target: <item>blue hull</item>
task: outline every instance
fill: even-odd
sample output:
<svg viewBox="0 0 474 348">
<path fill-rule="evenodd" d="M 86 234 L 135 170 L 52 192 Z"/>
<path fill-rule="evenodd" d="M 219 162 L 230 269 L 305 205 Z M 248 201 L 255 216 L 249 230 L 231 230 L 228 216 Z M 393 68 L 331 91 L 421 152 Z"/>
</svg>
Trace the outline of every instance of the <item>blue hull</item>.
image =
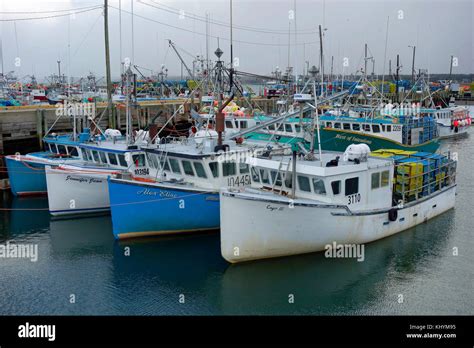
<svg viewBox="0 0 474 348">
<path fill-rule="evenodd" d="M 6 164 L 8 172 L 11 190 L 15 196 L 23 195 L 46 194 L 47 190 L 45 172 L 45 165 L 37 163 L 24 162 L 5 157 Z"/>
<path fill-rule="evenodd" d="M 111 211 L 114 238 L 121 239 L 135 237 L 141 237 L 153 235 L 182 233 L 218 229 L 220 225 L 219 193 L 176 187 L 172 187 L 165 185 L 128 181 L 113 179 L 108 180 Z"/>
</svg>

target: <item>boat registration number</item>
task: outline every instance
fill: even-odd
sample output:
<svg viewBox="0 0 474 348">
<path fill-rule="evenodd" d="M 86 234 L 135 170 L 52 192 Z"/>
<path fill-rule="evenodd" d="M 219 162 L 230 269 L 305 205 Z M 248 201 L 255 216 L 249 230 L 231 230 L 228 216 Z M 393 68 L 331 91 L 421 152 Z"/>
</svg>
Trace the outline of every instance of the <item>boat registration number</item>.
<svg viewBox="0 0 474 348">
<path fill-rule="evenodd" d="M 402 130 L 402 126 L 400 125 L 392 125 L 392 130 L 396 132 L 396 131 L 400 131 Z"/>
<path fill-rule="evenodd" d="M 135 169 L 134 172 L 135 175 L 149 175 L 149 169 L 147 168 L 138 168 L 140 169 Z"/>
<path fill-rule="evenodd" d="M 246 174 L 247 175 L 243 175 L 230 177 L 227 179 L 228 183 L 228 187 L 241 186 L 251 185 L 250 184 L 251 182 L 250 175 Z"/>
<path fill-rule="evenodd" d="M 348 205 L 355 204 L 355 203 L 359 203 L 361 201 L 361 197 L 360 193 L 356 193 L 358 194 L 353 194 L 345 197 L 349 198 L 348 199 Z"/>
</svg>

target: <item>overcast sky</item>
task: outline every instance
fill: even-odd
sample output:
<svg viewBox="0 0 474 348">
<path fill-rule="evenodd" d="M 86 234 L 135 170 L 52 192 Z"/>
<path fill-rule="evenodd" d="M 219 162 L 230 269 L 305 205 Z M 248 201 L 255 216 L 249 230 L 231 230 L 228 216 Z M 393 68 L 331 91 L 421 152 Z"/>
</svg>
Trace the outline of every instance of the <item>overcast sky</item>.
<svg viewBox="0 0 474 348">
<path fill-rule="evenodd" d="M 288 31 L 290 27 L 290 65 L 295 66 L 298 73 L 302 73 L 305 61 L 319 65 L 319 39 L 317 29 L 320 24 L 325 28 L 324 43 L 326 69 L 329 73 L 331 56 L 334 56 L 334 73 L 342 73 L 343 59 L 347 58 L 348 66 L 343 69 L 345 73 L 352 73 L 363 66 L 364 44 L 368 43 L 369 55 L 375 57 L 375 72 L 382 74 L 385 49 L 387 45 L 385 71 L 388 72 L 388 59 L 395 65 L 396 53 L 400 54 L 402 73 L 410 74 L 411 69 L 412 45 L 416 46 L 415 68 L 426 68 L 432 73 L 448 72 L 451 54 L 456 57 L 453 73 L 474 73 L 473 55 L 474 9 L 473 0 L 296 0 L 295 20 L 289 20 L 290 10 L 295 10 L 295 0 L 233 0 L 234 56 L 238 58 L 239 70 L 261 74 L 270 74 L 278 65 L 283 71 L 288 64 Z M 100 76 L 105 74 L 103 9 L 95 9 L 69 16 L 63 16 L 66 12 L 45 12 L 72 9 L 85 9 L 103 4 L 103 0 L 0 0 L 1 35 L 3 46 L 4 72 L 14 70 L 19 77 L 32 74 L 42 77 L 57 71 L 57 59 L 61 60 L 62 71 L 69 72 L 74 76 L 84 76 L 90 71 Z M 225 60 L 229 60 L 229 0 L 134 0 L 134 53 L 132 53 L 132 39 L 131 0 L 122 0 L 122 58 L 134 58 L 134 64 L 157 71 L 165 63 L 170 75 L 180 75 L 181 66 L 174 52 L 168 48 L 167 38 L 185 51 L 180 51 L 187 64 L 192 67 L 192 59 L 187 53 L 206 55 L 206 24 L 204 18 L 207 11 L 211 18 L 209 49 L 212 58 L 219 37 Z M 119 76 L 120 66 L 119 0 L 109 0 L 109 22 L 112 76 Z M 18 20 L 23 18 L 57 16 L 34 20 Z M 68 68 L 68 51 L 71 59 Z M 373 67 L 369 62 L 369 73 Z"/>
</svg>

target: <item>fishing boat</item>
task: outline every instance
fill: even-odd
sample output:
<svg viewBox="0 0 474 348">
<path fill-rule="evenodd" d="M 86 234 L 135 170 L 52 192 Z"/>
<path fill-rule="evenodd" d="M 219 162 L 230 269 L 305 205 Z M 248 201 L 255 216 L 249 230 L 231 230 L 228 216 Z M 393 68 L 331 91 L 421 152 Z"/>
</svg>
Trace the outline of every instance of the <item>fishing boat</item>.
<svg viewBox="0 0 474 348">
<path fill-rule="evenodd" d="M 108 212 L 110 208 L 107 180 L 109 176 L 131 171 L 138 177 L 147 172 L 144 155 L 137 146 L 128 146 L 125 141 L 108 140 L 96 144 L 90 143 L 81 145 L 80 150 L 86 160 L 71 164 L 49 165 L 45 168 L 49 209 L 51 215 L 56 216 L 73 215 Z"/>
<path fill-rule="evenodd" d="M 82 160 L 79 148 L 81 140 L 74 140 L 73 135 L 57 135 L 53 133 L 44 137 L 43 140 L 45 151 L 30 153 L 24 155 L 18 154 L 5 156 L 5 160 L 6 164 L 12 193 L 17 196 L 26 195 L 46 194 L 47 190 L 45 172 L 45 166 L 50 165 L 58 165 L 77 162 Z M 84 135 L 83 136 L 78 139 L 83 139 Z"/>
<path fill-rule="evenodd" d="M 251 183 L 249 167 L 245 160 L 257 151 L 265 150 L 260 146 L 232 141 L 223 141 L 224 151 L 217 147 L 218 133 L 213 130 L 200 130 L 192 137 L 185 140 L 170 140 L 166 143 L 155 146 L 142 147 L 150 166 L 147 178 L 138 178 L 132 175 L 121 175 L 109 178 L 109 194 L 114 237 L 120 239 L 164 234 L 183 233 L 218 229 L 220 225 L 219 220 L 219 187 L 242 187 Z"/>
<path fill-rule="evenodd" d="M 141 130 L 134 136 L 132 131 L 131 110 L 130 104 L 132 97 L 131 80 L 133 75 L 129 67 L 125 74 L 127 80 L 126 119 L 126 136 L 122 135 L 119 130 L 109 129 L 101 133 L 99 137 L 92 137 L 79 145 L 82 161 L 72 164 L 46 167 L 46 177 L 49 207 L 50 215 L 57 216 L 99 213 L 108 212 L 110 208 L 107 178 L 112 175 L 117 175 L 123 173 L 131 173 L 138 177 L 148 174 L 145 157 L 139 146 L 145 144 L 149 141 L 149 132 Z"/>
<path fill-rule="evenodd" d="M 347 147 L 353 143 L 365 143 L 373 150 L 388 148 L 428 152 L 436 152 L 440 145 L 437 135 L 437 128 L 434 116 L 435 110 L 429 109 L 423 109 L 415 116 L 411 115 L 403 116 L 405 115 L 370 117 L 366 114 L 367 110 L 357 111 L 350 113 L 336 114 L 328 112 L 320 117 L 321 127 L 320 135 L 321 137 L 321 145 L 323 150 L 343 152 Z M 355 112 L 358 116 L 352 116 Z"/>
<path fill-rule="evenodd" d="M 451 107 L 436 110 L 434 113 L 436 122 L 438 126 L 439 136 L 441 138 L 446 138 L 457 137 L 462 135 L 466 135 L 472 120 L 469 113 L 469 109 L 467 107 L 459 106 Z"/>
<path fill-rule="evenodd" d="M 416 152 L 401 153 L 397 150 L 379 151 L 370 155 L 370 149 L 364 144 L 352 145 L 344 152 L 321 152 L 319 156 L 302 156 L 295 151 L 292 156 L 261 156 L 252 160 L 251 169 L 252 185 L 242 190 L 223 188 L 220 195 L 221 249 L 222 256 L 231 263 L 327 250 L 328 246 L 334 243 L 347 245 L 368 243 L 394 234 L 422 223 L 454 207 L 456 188 L 456 162 L 449 156 Z"/>
</svg>

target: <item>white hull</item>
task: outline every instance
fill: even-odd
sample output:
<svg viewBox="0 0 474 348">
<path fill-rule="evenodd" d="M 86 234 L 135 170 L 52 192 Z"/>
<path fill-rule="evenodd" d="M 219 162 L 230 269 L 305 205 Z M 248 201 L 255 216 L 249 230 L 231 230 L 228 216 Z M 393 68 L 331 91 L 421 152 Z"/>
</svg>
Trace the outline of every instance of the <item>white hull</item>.
<svg viewBox="0 0 474 348">
<path fill-rule="evenodd" d="M 467 134 L 467 131 L 469 127 L 470 126 L 466 126 L 458 127 L 458 132 L 457 132 L 449 126 L 443 125 L 439 123 L 438 124 L 439 137 L 442 138 L 446 138 L 462 136 Z"/>
<path fill-rule="evenodd" d="M 321 204 L 308 200 L 295 200 L 291 209 L 288 197 L 247 193 L 233 193 L 224 190 L 221 194 L 220 203 L 221 233 L 221 252 L 223 257 L 231 263 L 275 257 L 322 251 L 325 246 L 334 242 L 341 244 L 359 244 L 371 242 L 394 234 L 422 223 L 454 207 L 456 186 L 454 185 L 416 202 L 407 204 L 399 210 L 396 222 L 389 221 L 388 211 L 373 211 L 369 214 L 350 214 L 346 206 Z"/>
<path fill-rule="evenodd" d="M 56 216 L 72 214 L 84 214 L 102 212 L 107 212 L 110 208 L 107 178 L 112 172 L 99 171 L 95 172 L 89 171 L 84 173 L 60 169 L 53 168 L 46 166 L 46 179 L 47 183 L 49 208 L 51 215 Z"/>
</svg>

